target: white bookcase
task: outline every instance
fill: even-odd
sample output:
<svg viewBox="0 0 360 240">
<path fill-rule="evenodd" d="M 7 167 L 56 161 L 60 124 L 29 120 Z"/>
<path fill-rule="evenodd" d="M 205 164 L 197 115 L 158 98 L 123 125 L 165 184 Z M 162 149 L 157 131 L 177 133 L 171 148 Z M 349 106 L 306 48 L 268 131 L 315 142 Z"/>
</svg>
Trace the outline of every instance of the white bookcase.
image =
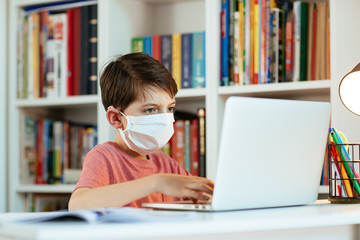
<svg viewBox="0 0 360 240">
<path fill-rule="evenodd" d="M 131 48 L 131 38 L 138 36 L 183 32 L 206 31 L 206 89 L 194 89 L 180 90 L 177 96 L 177 109 L 183 110 L 194 111 L 199 107 L 206 107 L 207 165 L 207 177 L 215 179 L 219 141 L 224 106 L 226 99 L 230 96 L 245 96 L 328 101 L 332 102 L 332 125 L 346 133 L 350 141 L 360 141 L 360 119 L 348 112 L 342 105 L 337 95 L 338 84 L 342 77 L 358 63 L 360 54 L 360 33 L 348 27 L 360 22 L 360 16 L 356 11 L 360 6 L 360 1 L 356 0 L 330 1 L 331 29 L 331 79 L 316 81 L 246 86 L 219 87 L 220 59 L 220 0 L 98 0 L 98 62 L 99 68 L 114 55 L 128 53 Z M 28 193 L 58 193 L 71 192 L 74 186 L 48 186 L 20 185 L 19 178 L 19 119 L 24 111 L 47 111 L 51 109 L 59 109 L 66 119 L 77 118 L 90 118 L 98 124 L 98 137 L 99 143 L 113 139 L 115 135 L 115 130 L 111 129 L 106 121 L 100 96 L 74 97 L 52 101 L 46 100 L 16 100 L 16 93 L 16 20 L 17 12 L 21 7 L 48 2 L 58 2 L 53 0 L 13 0 L 11 4 L 10 22 L 9 51 L 9 63 L 8 92 L 10 96 L 9 109 L 9 150 L 8 162 L 10 169 L 8 178 L 9 188 L 9 202 L 11 211 L 21 211 L 23 206 L 22 199 Z"/>
<path fill-rule="evenodd" d="M 7 129 L 6 125 L 7 117 L 7 91 L 6 91 L 8 83 L 5 79 L 7 78 L 7 37 L 7 0 L 0 0 L 0 52 L 2 53 L 0 57 L 0 79 L 2 79 L 0 82 L 0 133 L 1 131 L 0 138 L 0 212 L 6 212 L 7 180 L 6 182 L 7 176 L 7 148 L 8 146 L 6 136 L 7 138 Z"/>
</svg>

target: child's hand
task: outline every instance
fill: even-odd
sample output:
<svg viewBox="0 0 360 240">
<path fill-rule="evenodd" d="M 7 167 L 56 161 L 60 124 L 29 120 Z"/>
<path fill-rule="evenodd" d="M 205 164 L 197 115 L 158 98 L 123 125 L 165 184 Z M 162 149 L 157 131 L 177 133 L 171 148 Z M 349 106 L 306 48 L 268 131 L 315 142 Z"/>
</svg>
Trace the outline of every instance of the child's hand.
<svg viewBox="0 0 360 240">
<path fill-rule="evenodd" d="M 205 178 L 192 176 L 188 176 L 173 174 L 154 174 L 155 180 L 155 191 L 167 195 L 174 197 L 178 197 L 183 198 L 183 197 L 201 200 L 209 200 L 213 193 L 214 183 L 210 180 Z"/>
</svg>

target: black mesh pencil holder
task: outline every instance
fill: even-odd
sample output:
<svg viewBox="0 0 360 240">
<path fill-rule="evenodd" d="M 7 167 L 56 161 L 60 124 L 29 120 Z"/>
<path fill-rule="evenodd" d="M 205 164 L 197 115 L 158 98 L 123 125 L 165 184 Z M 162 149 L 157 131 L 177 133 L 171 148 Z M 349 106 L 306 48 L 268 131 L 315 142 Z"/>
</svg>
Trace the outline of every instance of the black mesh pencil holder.
<svg viewBox="0 0 360 240">
<path fill-rule="evenodd" d="M 345 144 L 328 144 L 328 170 L 329 192 L 329 198 L 328 198 L 331 203 L 360 203 L 360 162 L 359 158 L 360 148 L 360 143 L 349 143 Z"/>
</svg>

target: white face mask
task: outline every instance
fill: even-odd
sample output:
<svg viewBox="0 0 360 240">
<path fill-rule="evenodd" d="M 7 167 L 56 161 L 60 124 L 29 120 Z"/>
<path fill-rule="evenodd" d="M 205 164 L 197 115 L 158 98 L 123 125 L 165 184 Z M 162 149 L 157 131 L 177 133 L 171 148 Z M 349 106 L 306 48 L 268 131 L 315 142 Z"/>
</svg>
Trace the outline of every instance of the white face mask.
<svg viewBox="0 0 360 240">
<path fill-rule="evenodd" d="M 156 151 L 162 147 L 169 141 L 172 136 L 174 132 L 173 123 L 175 122 L 173 113 L 164 113 L 148 115 L 140 116 L 127 116 L 120 111 L 119 111 L 127 120 L 127 125 L 125 130 L 119 129 L 120 134 L 126 145 L 132 150 L 142 155 L 146 155 L 152 153 Z"/>
</svg>

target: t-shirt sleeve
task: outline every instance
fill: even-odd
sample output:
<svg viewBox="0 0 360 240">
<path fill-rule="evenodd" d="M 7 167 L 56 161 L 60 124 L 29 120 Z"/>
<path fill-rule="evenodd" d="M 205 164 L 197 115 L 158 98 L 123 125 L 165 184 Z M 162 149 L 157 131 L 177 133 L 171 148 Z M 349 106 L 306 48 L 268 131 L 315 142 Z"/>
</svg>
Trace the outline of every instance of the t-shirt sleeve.
<svg viewBox="0 0 360 240">
<path fill-rule="evenodd" d="M 95 188 L 103 186 L 109 185 L 110 183 L 111 170 L 109 162 L 103 154 L 93 149 L 85 157 L 83 167 L 79 182 L 76 185 L 75 190 L 82 187 L 91 188 Z"/>
</svg>

